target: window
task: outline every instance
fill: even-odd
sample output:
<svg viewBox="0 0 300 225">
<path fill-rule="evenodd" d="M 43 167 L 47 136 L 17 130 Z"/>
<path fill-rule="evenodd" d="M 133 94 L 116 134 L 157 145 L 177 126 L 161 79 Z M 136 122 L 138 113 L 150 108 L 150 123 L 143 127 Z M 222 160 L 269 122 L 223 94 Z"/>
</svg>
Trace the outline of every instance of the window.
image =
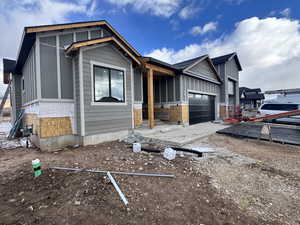
<svg viewBox="0 0 300 225">
<path fill-rule="evenodd" d="M 234 82 L 229 80 L 228 83 L 228 94 L 230 95 L 234 95 Z"/>
<path fill-rule="evenodd" d="M 261 109 L 263 110 L 267 110 L 282 111 L 287 111 L 298 110 L 298 105 L 296 104 L 264 104 Z"/>
<path fill-rule="evenodd" d="M 124 71 L 109 68 L 97 66 L 94 66 L 94 101 L 97 102 L 125 102 L 124 91 Z"/>
<path fill-rule="evenodd" d="M 101 30 L 93 30 L 89 33 L 91 34 L 91 39 L 95 39 L 98 38 L 103 37 L 103 31 Z"/>
<path fill-rule="evenodd" d="M 22 79 L 22 91 L 25 91 L 25 81 L 23 76 Z"/>
</svg>

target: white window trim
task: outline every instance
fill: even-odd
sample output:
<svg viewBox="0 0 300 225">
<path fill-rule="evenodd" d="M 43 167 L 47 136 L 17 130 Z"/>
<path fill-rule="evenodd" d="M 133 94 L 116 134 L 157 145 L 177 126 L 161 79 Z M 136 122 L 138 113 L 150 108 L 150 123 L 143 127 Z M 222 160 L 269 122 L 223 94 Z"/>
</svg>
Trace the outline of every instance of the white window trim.
<svg viewBox="0 0 300 225">
<path fill-rule="evenodd" d="M 59 39 L 60 39 L 59 35 L 56 35 L 56 51 L 57 67 L 57 77 L 58 93 L 58 99 L 61 99 L 61 77 L 60 60 L 60 43 Z"/>
<path fill-rule="evenodd" d="M 91 71 L 91 105 L 94 106 L 101 106 L 105 105 L 114 106 L 123 106 L 128 105 L 126 93 L 127 93 L 127 86 L 126 81 L 127 79 L 126 68 L 120 67 L 114 65 L 98 62 L 92 60 L 90 61 Z M 124 75 L 124 94 L 125 102 L 95 102 L 94 99 L 94 76 L 93 78 L 94 70 L 94 66 L 99 66 L 114 69 L 123 71 Z"/>
<path fill-rule="evenodd" d="M 83 72 L 83 53 L 81 47 L 79 50 L 79 74 L 80 96 L 80 118 L 81 128 L 80 126 L 81 132 L 81 136 L 85 136 L 85 113 L 84 115 L 85 110 L 84 99 L 84 95 Z"/>
<path fill-rule="evenodd" d="M 23 74 L 21 81 L 21 85 L 22 93 L 25 93 L 25 81 L 24 76 Z"/>
</svg>

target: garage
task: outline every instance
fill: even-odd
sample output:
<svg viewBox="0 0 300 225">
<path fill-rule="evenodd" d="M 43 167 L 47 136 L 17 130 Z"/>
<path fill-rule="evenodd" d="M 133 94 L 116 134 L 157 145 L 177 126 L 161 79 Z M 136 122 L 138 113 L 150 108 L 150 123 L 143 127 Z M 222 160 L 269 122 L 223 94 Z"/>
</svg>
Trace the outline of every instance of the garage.
<svg viewBox="0 0 300 225">
<path fill-rule="evenodd" d="M 210 121 L 215 120 L 215 96 L 205 95 L 206 94 L 189 93 L 189 125 L 193 124 Z"/>
</svg>

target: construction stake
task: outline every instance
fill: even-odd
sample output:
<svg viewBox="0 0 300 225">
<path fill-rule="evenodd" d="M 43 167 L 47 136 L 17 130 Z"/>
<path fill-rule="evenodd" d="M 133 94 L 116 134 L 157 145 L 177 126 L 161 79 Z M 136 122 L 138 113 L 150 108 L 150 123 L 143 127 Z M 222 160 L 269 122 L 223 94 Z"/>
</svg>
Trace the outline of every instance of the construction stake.
<svg viewBox="0 0 300 225">
<path fill-rule="evenodd" d="M 96 170 L 92 170 L 76 168 L 71 168 L 55 167 L 51 167 L 48 169 L 59 170 L 75 171 L 82 172 L 98 173 L 102 173 L 107 174 L 109 172 L 111 173 L 109 174 L 123 175 L 140 176 L 158 177 L 173 178 L 175 178 L 175 175 L 165 174 L 156 174 L 138 173 L 124 172 L 112 171 Z"/>
<path fill-rule="evenodd" d="M 111 172 L 107 172 L 107 175 L 115 188 L 118 193 L 120 197 L 126 206 L 128 203 L 128 201 L 119 187 L 115 180 L 110 173 Z"/>
</svg>

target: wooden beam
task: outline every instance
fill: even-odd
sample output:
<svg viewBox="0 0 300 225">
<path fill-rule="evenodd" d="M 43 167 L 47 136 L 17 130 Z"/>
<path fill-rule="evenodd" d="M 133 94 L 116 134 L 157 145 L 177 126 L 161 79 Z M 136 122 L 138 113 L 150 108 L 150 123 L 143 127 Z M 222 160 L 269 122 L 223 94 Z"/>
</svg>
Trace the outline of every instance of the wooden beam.
<svg viewBox="0 0 300 225">
<path fill-rule="evenodd" d="M 119 38 L 138 56 L 141 56 L 117 31 L 108 23 L 105 21 L 94 21 L 92 22 L 88 22 L 78 23 L 68 24 L 48 25 L 43 26 L 31 27 L 26 28 L 26 33 L 32 33 L 49 31 L 53 31 L 67 29 L 82 28 L 92 26 L 98 26 L 105 25 Z"/>
<path fill-rule="evenodd" d="M 31 33 L 47 31 L 52 31 L 65 29 L 78 28 L 86 27 L 90 26 L 94 26 L 106 24 L 105 21 L 97 21 L 93 22 L 89 22 L 79 23 L 67 24 L 55 25 L 43 26 L 33 27 L 29 27 L 26 29 L 26 33 Z"/>
<path fill-rule="evenodd" d="M 73 51 L 75 51 L 81 47 L 97 44 L 100 44 L 106 42 L 111 41 L 114 39 L 111 37 L 106 38 L 96 39 L 92 40 L 84 41 L 76 43 L 72 43 L 66 50 L 66 54 L 68 54 Z"/>
<path fill-rule="evenodd" d="M 69 53 L 78 49 L 81 47 L 104 43 L 109 41 L 113 41 L 114 42 L 124 51 L 139 65 L 142 63 L 122 45 L 115 37 L 106 37 L 108 38 L 103 38 L 91 40 L 75 43 L 74 43 L 66 50 L 66 54 L 70 54 Z"/>
<path fill-rule="evenodd" d="M 150 68 L 147 72 L 147 78 L 148 96 L 148 124 L 149 128 L 153 129 L 155 125 L 154 122 L 154 105 L 153 88 L 153 70 L 151 69 Z"/>
<path fill-rule="evenodd" d="M 153 71 L 163 73 L 169 75 L 175 75 L 175 72 L 172 70 L 161 67 L 154 65 L 146 63 L 145 65 L 146 69 L 153 70 Z"/>
</svg>

